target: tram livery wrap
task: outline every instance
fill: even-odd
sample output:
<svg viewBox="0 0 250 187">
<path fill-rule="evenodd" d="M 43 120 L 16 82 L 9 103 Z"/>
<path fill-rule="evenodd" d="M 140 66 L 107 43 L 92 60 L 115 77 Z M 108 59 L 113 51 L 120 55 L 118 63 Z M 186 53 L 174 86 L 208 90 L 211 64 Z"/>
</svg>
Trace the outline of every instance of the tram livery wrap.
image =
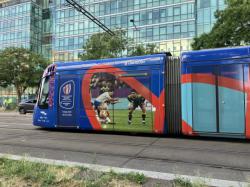
<svg viewBox="0 0 250 187">
<path fill-rule="evenodd" d="M 250 138 L 250 74 L 249 70 L 250 54 L 250 47 L 239 47 L 197 51 L 183 53 L 180 58 L 172 57 L 169 53 L 125 58 L 95 60 L 80 62 L 56 63 L 47 67 L 41 80 L 38 97 L 38 101 L 35 107 L 32 124 L 46 128 L 63 128 L 87 130 L 137 132 L 198 136 L 209 136 Z"/>
</svg>

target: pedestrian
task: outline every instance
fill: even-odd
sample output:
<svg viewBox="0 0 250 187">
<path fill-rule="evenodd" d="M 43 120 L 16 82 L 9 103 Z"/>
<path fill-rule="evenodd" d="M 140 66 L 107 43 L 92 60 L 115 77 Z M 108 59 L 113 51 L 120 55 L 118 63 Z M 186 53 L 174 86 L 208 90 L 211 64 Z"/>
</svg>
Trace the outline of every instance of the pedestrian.
<svg viewBox="0 0 250 187">
<path fill-rule="evenodd" d="M 5 111 L 7 108 L 7 98 L 4 98 L 3 101 L 3 110 Z"/>
</svg>

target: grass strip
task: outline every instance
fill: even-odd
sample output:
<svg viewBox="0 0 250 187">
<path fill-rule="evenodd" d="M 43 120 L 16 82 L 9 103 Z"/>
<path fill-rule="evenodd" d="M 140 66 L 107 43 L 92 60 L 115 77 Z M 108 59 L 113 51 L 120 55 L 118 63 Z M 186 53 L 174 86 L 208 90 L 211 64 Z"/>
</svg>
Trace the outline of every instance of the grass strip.
<svg viewBox="0 0 250 187">
<path fill-rule="evenodd" d="M 179 177 L 173 180 L 173 186 L 176 187 L 208 187 L 205 183 L 204 181 L 200 180 L 191 182 L 190 180 Z"/>
<path fill-rule="evenodd" d="M 146 178 L 143 174 L 135 173 L 122 174 L 118 174 L 112 171 L 108 172 L 101 172 L 95 171 L 82 167 L 77 167 L 57 166 L 41 163 L 37 163 L 28 161 L 24 159 L 19 161 L 12 160 L 5 158 L 0 158 L 0 187 L 11 186 L 11 187 L 30 186 L 48 187 L 51 186 L 65 187 L 68 186 L 75 187 L 81 186 L 85 187 L 120 186 L 134 186 L 132 187 L 142 186 L 146 182 Z"/>
</svg>

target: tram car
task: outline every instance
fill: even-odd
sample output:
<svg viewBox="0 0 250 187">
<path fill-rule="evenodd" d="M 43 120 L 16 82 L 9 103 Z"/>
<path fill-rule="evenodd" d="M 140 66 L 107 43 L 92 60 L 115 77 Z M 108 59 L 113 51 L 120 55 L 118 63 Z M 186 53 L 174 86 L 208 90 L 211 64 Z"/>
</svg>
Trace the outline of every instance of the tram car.
<svg viewBox="0 0 250 187">
<path fill-rule="evenodd" d="M 33 125 L 48 128 L 80 129 L 85 130 L 137 132 L 163 134 L 167 135 L 208 136 L 244 138 L 250 138 L 250 52 L 250 46 L 246 47 L 226 48 L 186 52 L 182 53 L 180 58 L 172 57 L 170 53 L 166 53 L 134 57 L 71 62 L 64 63 L 60 62 L 48 66 L 44 72 L 40 85 L 37 103 L 34 110 L 33 119 Z"/>
</svg>

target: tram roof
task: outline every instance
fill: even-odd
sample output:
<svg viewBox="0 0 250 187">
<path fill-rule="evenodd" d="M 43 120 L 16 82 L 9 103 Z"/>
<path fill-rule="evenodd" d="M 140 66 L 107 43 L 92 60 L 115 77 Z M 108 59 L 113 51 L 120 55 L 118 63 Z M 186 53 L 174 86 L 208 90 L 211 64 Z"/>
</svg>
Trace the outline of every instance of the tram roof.
<svg viewBox="0 0 250 187">
<path fill-rule="evenodd" d="M 211 49 L 205 50 L 192 51 L 182 53 L 181 58 L 182 63 L 194 62 L 213 61 L 221 60 L 225 59 L 236 59 L 250 57 L 250 46 L 246 46 L 242 47 L 226 48 Z"/>
<path fill-rule="evenodd" d="M 151 65 L 160 64 L 164 63 L 164 61 L 167 55 L 165 54 L 155 54 L 153 55 L 149 55 L 132 57 L 114 58 L 107 59 L 91 60 L 84 61 L 70 62 L 65 62 L 67 63 L 62 62 L 58 62 L 54 63 L 57 65 L 57 70 L 76 69 L 85 68 L 89 68 L 93 66 L 100 65 L 121 66 L 125 66 L 144 65 Z"/>
</svg>

